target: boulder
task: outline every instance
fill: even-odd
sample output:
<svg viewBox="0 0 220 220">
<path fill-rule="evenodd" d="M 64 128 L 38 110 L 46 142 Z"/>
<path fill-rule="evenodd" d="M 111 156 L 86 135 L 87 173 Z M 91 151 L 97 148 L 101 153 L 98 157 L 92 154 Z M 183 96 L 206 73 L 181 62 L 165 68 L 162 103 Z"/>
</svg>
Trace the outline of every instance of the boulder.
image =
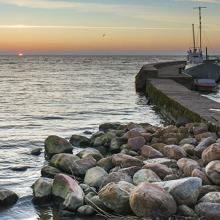
<svg viewBox="0 0 220 220">
<path fill-rule="evenodd" d="M 118 170 L 118 172 L 122 172 L 125 173 L 130 176 L 133 177 L 135 173 L 141 169 L 141 167 L 133 166 L 132 167 L 124 168 Z"/>
<path fill-rule="evenodd" d="M 72 169 L 73 165 L 75 162 L 76 161 L 80 160 L 80 158 L 76 156 L 71 154 L 61 153 L 62 154 L 57 154 L 52 157 L 50 161 L 50 165 L 65 172 L 72 174 Z"/>
<path fill-rule="evenodd" d="M 103 168 L 99 167 L 95 167 L 88 169 L 86 172 L 85 178 L 84 179 L 84 183 L 90 186 L 99 188 L 101 185 L 103 180 L 108 174 Z"/>
<path fill-rule="evenodd" d="M 115 123 L 104 123 L 99 126 L 99 130 L 105 132 L 106 132 L 110 130 L 120 130 L 124 128 L 126 126 L 121 125 L 121 124 L 117 122 Z"/>
<path fill-rule="evenodd" d="M 208 193 L 199 200 L 199 202 L 206 202 L 215 203 L 219 203 L 220 205 L 220 192 L 210 192 Z"/>
<path fill-rule="evenodd" d="M 116 152 L 120 151 L 120 148 L 122 145 L 127 143 L 126 139 L 119 137 L 114 137 L 116 138 L 112 138 L 110 144 L 110 149 L 112 152 Z"/>
<path fill-rule="evenodd" d="M 90 194 L 91 196 L 91 193 L 95 193 L 96 195 L 96 188 L 94 187 L 90 187 L 89 185 L 81 183 L 80 185 L 79 183 L 80 186 L 83 190 L 86 195 Z"/>
<path fill-rule="evenodd" d="M 143 166 L 143 162 L 140 160 L 134 157 L 124 154 L 119 153 L 121 154 L 116 154 L 112 155 L 112 162 L 114 166 L 120 166 L 121 168 L 125 168 L 133 166 L 137 166 L 141 167 Z"/>
<path fill-rule="evenodd" d="M 51 159 L 50 164 L 55 167 L 62 170 L 67 173 L 70 174 L 78 176 L 84 176 L 87 170 L 95 166 L 96 166 L 96 160 L 91 156 L 86 157 L 81 159 L 78 157 L 73 155 L 67 154 L 56 154 L 58 155 L 54 155 Z"/>
<path fill-rule="evenodd" d="M 127 145 L 123 145 L 122 147 L 121 145 L 121 149 L 122 149 L 120 153 L 123 154 L 130 155 L 128 156 L 136 157 L 140 156 L 138 153 L 138 152 L 131 150 L 127 149 Z"/>
<path fill-rule="evenodd" d="M 197 140 L 194 138 L 186 138 L 182 139 L 179 143 L 179 145 L 182 145 L 180 146 L 187 144 L 194 145 L 194 146 L 198 144 Z"/>
<path fill-rule="evenodd" d="M 144 161 L 144 164 L 156 164 L 154 163 L 158 164 L 162 164 L 167 166 L 171 168 L 175 168 L 179 166 L 177 166 L 177 161 L 173 159 L 165 158 L 158 158 L 154 159 L 149 159 Z"/>
<path fill-rule="evenodd" d="M 154 144 L 160 143 L 162 141 L 160 139 L 154 136 L 152 136 L 151 145 Z M 166 145 L 166 144 L 165 143 L 165 145 Z"/>
<path fill-rule="evenodd" d="M 75 135 L 77 134 L 73 135 L 72 135 L 69 142 L 74 146 L 77 147 L 83 147 L 81 148 L 89 147 L 90 145 L 90 139 L 86 137 L 81 135 Z"/>
<path fill-rule="evenodd" d="M 129 137 L 128 142 L 127 144 L 129 149 L 133 150 L 138 151 L 144 146 L 146 142 L 144 137 L 140 136 L 138 137 L 130 138 Z"/>
<path fill-rule="evenodd" d="M 190 144 L 185 144 L 181 146 L 184 151 L 189 155 L 194 156 L 195 153 L 194 149 L 195 151 L 195 146 Z"/>
<path fill-rule="evenodd" d="M 102 187 L 106 186 L 109 183 L 113 183 L 111 182 L 116 183 L 122 181 L 128 182 L 129 183 L 133 183 L 131 176 L 128 175 L 128 174 L 121 172 L 113 172 L 109 174 L 108 173 L 108 177 L 107 175 L 103 180 Z"/>
<path fill-rule="evenodd" d="M 141 133 L 147 132 L 146 131 L 146 130 L 142 125 L 131 122 L 131 124 L 130 122 L 127 126 L 127 130 L 130 130 L 128 131 L 132 130 L 137 131 Z"/>
<path fill-rule="evenodd" d="M 140 183 L 145 182 L 150 182 L 148 183 L 154 182 L 158 182 L 162 180 L 157 176 L 158 175 L 151 170 L 149 169 L 142 169 L 138 171 L 134 174 L 133 178 L 133 182 L 136 186 L 137 185 Z"/>
<path fill-rule="evenodd" d="M 82 132 L 84 133 L 82 134 L 88 135 L 92 135 L 94 133 L 92 131 L 86 130 Z"/>
<path fill-rule="evenodd" d="M 177 209 L 176 203 L 172 196 L 162 188 L 152 184 L 148 183 L 142 183 L 135 187 L 132 191 L 130 195 L 130 205 L 133 212 L 139 217 L 143 217 L 147 218 L 149 217 L 154 219 L 159 218 L 168 218 L 174 214 L 176 213 L 176 209 Z"/>
<path fill-rule="evenodd" d="M 100 137 L 104 135 L 105 133 L 101 131 L 99 131 L 95 133 L 91 136 L 90 141 L 91 146 L 94 146 L 95 139 L 98 137 Z"/>
<path fill-rule="evenodd" d="M 201 157 L 203 151 L 209 146 L 214 143 L 215 143 L 216 140 L 214 138 L 210 137 L 204 139 L 196 146 L 195 150 L 195 154 L 199 157 Z"/>
<path fill-rule="evenodd" d="M 129 197 L 131 192 L 134 188 L 134 185 L 130 183 L 122 181 L 121 181 L 117 183 L 110 183 L 108 184 L 100 190 L 98 194 L 100 199 L 106 207 L 119 214 L 128 214 L 131 212 L 129 202 Z"/>
<path fill-rule="evenodd" d="M 198 141 L 202 141 L 201 140 L 206 138 L 211 137 L 216 140 L 217 138 L 217 137 L 216 133 L 212 132 L 206 132 L 204 133 L 200 133 L 202 134 L 195 135 L 195 137 Z"/>
<path fill-rule="evenodd" d="M 176 145 L 165 145 L 163 151 L 165 156 L 169 157 L 168 158 L 177 160 L 182 158 L 185 157 L 186 157 L 186 152 L 180 147 Z"/>
<path fill-rule="evenodd" d="M 145 157 L 143 158 L 148 158 L 150 159 L 155 158 L 159 158 L 164 157 L 163 154 L 152 147 L 147 145 L 144 145 L 141 149 L 141 156 Z"/>
<path fill-rule="evenodd" d="M 109 147 L 110 143 L 110 139 L 111 140 L 107 135 L 108 134 L 102 133 L 100 135 L 96 137 L 96 135 L 94 138 L 93 143 L 92 141 L 94 147 L 97 147 L 95 148 L 102 146 Z"/>
<path fill-rule="evenodd" d="M 83 158 L 90 156 L 91 156 L 98 161 L 103 158 L 103 156 L 97 149 L 91 148 L 87 148 L 84 150 L 80 151 L 77 155 L 78 157 Z"/>
<path fill-rule="evenodd" d="M 186 217 L 190 217 L 194 219 L 195 218 L 197 218 L 197 215 L 194 210 L 189 207 L 185 205 L 182 205 L 178 206 L 177 212 L 177 216 L 181 216 L 182 218 L 182 216 Z"/>
<path fill-rule="evenodd" d="M 172 169 L 167 166 L 163 164 L 155 163 L 151 163 L 153 164 L 145 164 L 143 167 L 143 169 L 150 169 L 154 172 L 162 179 L 166 178 L 164 177 L 173 173 Z"/>
<path fill-rule="evenodd" d="M 18 165 L 16 166 L 10 167 L 10 170 L 15 171 L 19 171 L 20 172 L 25 171 L 30 168 L 32 167 L 25 165 Z"/>
<path fill-rule="evenodd" d="M 178 166 L 181 171 L 183 171 L 184 175 L 187 176 L 191 176 L 193 170 L 197 168 L 201 168 L 200 167 L 197 161 L 187 158 L 182 158 L 178 160 L 177 163 Z"/>
<path fill-rule="evenodd" d="M 112 162 L 112 157 L 110 156 L 108 157 L 104 157 L 106 158 L 101 159 L 97 162 L 97 166 L 101 167 L 107 171 L 108 173 L 114 166 Z"/>
<path fill-rule="evenodd" d="M 165 145 L 174 145 L 178 144 L 179 140 L 180 139 L 174 137 L 170 138 L 172 137 L 164 139 L 163 138 L 163 142 L 167 144 Z"/>
<path fill-rule="evenodd" d="M 87 193 L 85 197 L 85 201 L 87 201 L 91 199 L 93 197 L 97 195 L 98 194 L 94 192 L 91 192 Z M 85 192 L 84 191 L 84 193 L 85 193 Z"/>
<path fill-rule="evenodd" d="M 153 183 L 155 184 L 161 187 L 162 187 L 170 193 L 174 198 L 178 205 L 182 205 L 182 204 L 190 206 L 196 204 L 199 194 L 199 189 L 202 185 L 202 181 L 200 178 L 194 177 L 187 177 L 189 178 L 185 178 L 176 180 L 165 181 L 163 182 Z"/>
<path fill-rule="evenodd" d="M 192 131 L 194 135 L 196 135 L 206 132 L 208 132 L 208 125 L 204 123 L 198 123 L 194 124 L 194 126 L 192 127 Z"/>
<path fill-rule="evenodd" d="M 94 208 L 92 206 L 88 205 L 83 205 L 85 206 L 82 206 L 77 209 L 77 213 L 81 216 L 91 216 L 95 214 L 96 212 Z"/>
<path fill-rule="evenodd" d="M 152 147 L 162 153 L 163 153 L 163 149 L 165 145 L 166 147 L 166 144 L 162 143 L 153 143 L 155 144 L 151 144 L 151 148 Z"/>
<path fill-rule="evenodd" d="M 17 202 L 18 198 L 18 195 L 12 191 L 10 190 L 4 189 L 0 189 L 0 206 L 1 208 L 5 208 L 5 207 L 13 205 Z"/>
<path fill-rule="evenodd" d="M 199 198 L 203 198 L 202 197 L 210 192 L 220 192 L 220 186 L 212 185 L 205 185 L 201 187 L 200 188 L 199 193 L 200 191 Z"/>
<path fill-rule="evenodd" d="M 41 153 L 42 152 L 42 148 L 35 148 L 31 150 L 30 154 L 35 156 L 39 156 Z"/>
<path fill-rule="evenodd" d="M 197 177 L 201 179 L 202 180 L 202 184 L 205 185 L 210 185 L 211 183 L 206 174 L 202 170 L 198 169 L 194 169 L 192 172 L 191 176 L 193 177 Z"/>
<path fill-rule="evenodd" d="M 41 175 L 44 177 L 50 178 L 54 178 L 56 174 L 62 173 L 63 172 L 58 169 L 54 167 L 47 165 L 48 166 L 44 166 L 41 170 Z"/>
<path fill-rule="evenodd" d="M 203 202 L 196 205 L 195 210 L 195 211 L 200 218 L 201 216 L 201 219 L 208 220 L 219 220 L 220 218 L 220 203 L 213 203 L 207 202 Z"/>
<path fill-rule="evenodd" d="M 150 143 L 152 139 L 152 133 L 144 133 L 140 134 L 145 138 L 146 143 Z"/>
<path fill-rule="evenodd" d="M 49 200 L 52 194 L 52 191 L 53 179 L 42 177 L 40 178 L 33 184 L 32 189 L 33 187 L 33 192 L 34 198 L 35 200 L 41 202 Z"/>
<path fill-rule="evenodd" d="M 127 140 L 131 138 L 138 137 L 142 136 L 141 133 L 135 130 L 131 130 L 127 132 L 123 135 L 123 138 L 127 139 Z"/>
<path fill-rule="evenodd" d="M 166 175 L 163 180 L 164 181 L 175 180 L 179 179 L 179 175 L 175 174 L 168 174 L 170 175 Z"/>
<path fill-rule="evenodd" d="M 49 158 L 51 158 L 53 155 L 61 153 L 72 153 L 73 147 L 66 139 L 53 135 L 48 137 L 47 137 L 44 143 L 46 156 Z"/>
<path fill-rule="evenodd" d="M 84 176 L 86 174 L 87 170 L 91 168 L 96 166 L 96 160 L 91 156 L 89 156 L 74 162 L 72 169 L 72 174 L 78 176 Z"/>
<path fill-rule="evenodd" d="M 208 164 L 210 162 L 214 160 L 220 160 L 220 143 L 215 143 L 211 145 L 202 152 L 202 159 L 204 163 L 204 164 Z"/>
<path fill-rule="evenodd" d="M 83 205 L 84 201 L 84 192 L 75 180 L 68 176 L 63 174 L 59 174 L 55 176 L 52 189 L 52 193 L 54 196 L 59 198 L 63 200 L 64 201 L 63 204 L 68 210 L 74 211 L 79 207 Z"/>
<path fill-rule="evenodd" d="M 220 185 L 220 160 L 217 160 L 213 161 L 209 163 L 208 164 L 205 169 L 206 174 L 213 183 L 217 185 Z"/>
<path fill-rule="evenodd" d="M 85 199 L 86 204 L 88 204 L 94 208 L 97 209 L 97 208 L 103 210 L 107 212 L 110 212 L 109 207 L 108 209 L 100 199 L 98 195 L 94 196 L 93 197 L 88 199 L 86 196 Z"/>
</svg>

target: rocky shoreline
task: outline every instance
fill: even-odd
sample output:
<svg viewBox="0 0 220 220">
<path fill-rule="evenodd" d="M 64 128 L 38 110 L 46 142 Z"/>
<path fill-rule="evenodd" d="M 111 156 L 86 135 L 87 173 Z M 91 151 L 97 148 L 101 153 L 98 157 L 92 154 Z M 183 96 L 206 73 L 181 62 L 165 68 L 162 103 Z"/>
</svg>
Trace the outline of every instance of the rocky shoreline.
<svg viewBox="0 0 220 220">
<path fill-rule="evenodd" d="M 56 136 L 49 136 L 45 141 L 45 157 L 49 164 L 41 169 L 42 176 L 32 185 L 33 191 L 34 203 L 39 204 L 47 202 L 52 202 L 58 206 L 60 215 L 69 217 L 77 215 L 86 216 L 100 215 L 108 219 L 142 219 L 146 218 L 157 219 L 200 219 L 215 220 L 220 219 L 220 140 L 217 134 L 209 131 L 208 126 L 203 123 L 192 123 L 172 125 L 165 127 L 158 127 L 145 123 L 140 124 L 132 123 L 127 124 L 113 123 L 106 123 L 99 126 L 99 131 L 93 134 L 89 138 L 79 135 L 73 135 L 69 140 Z M 18 195 L 8 190 L 0 189 L 0 207 L 12 205 L 18 200 Z M 83 148 L 76 155 L 72 153 L 74 148 Z M 40 148 L 32 153 L 39 156 Z"/>
</svg>

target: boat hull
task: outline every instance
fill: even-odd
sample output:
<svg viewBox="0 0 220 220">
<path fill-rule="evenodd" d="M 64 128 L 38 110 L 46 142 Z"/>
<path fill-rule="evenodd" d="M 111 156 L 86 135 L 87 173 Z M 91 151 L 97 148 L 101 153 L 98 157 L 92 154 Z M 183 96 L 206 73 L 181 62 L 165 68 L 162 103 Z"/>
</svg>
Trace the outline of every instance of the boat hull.
<svg viewBox="0 0 220 220">
<path fill-rule="evenodd" d="M 204 92 L 216 92 L 217 90 L 217 84 L 214 80 L 210 79 L 195 79 L 194 82 L 194 86 L 196 90 Z"/>
<path fill-rule="evenodd" d="M 188 65 L 186 65 L 185 69 L 185 73 L 191 76 L 192 76 L 193 79 L 212 79 L 216 81 L 216 82 L 219 81 L 220 77 L 220 65 L 216 63 L 212 63 L 206 62 L 208 63 L 204 63 L 192 66 Z"/>
</svg>

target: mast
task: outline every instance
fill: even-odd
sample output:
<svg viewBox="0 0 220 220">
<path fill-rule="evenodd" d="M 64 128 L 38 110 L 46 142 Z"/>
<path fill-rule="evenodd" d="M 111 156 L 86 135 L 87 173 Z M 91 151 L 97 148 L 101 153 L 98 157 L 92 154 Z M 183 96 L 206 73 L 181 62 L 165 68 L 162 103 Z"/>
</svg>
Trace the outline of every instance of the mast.
<svg viewBox="0 0 220 220">
<path fill-rule="evenodd" d="M 195 36 L 195 31 L 194 24 L 192 24 L 193 38 L 193 47 L 194 51 L 196 47 Z"/>
<path fill-rule="evenodd" d="M 200 7 L 196 7 L 193 9 L 198 9 L 199 11 L 199 23 L 200 37 L 200 45 L 199 46 L 201 52 L 202 49 L 202 12 L 201 14 L 202 9 L 205 9 L 207 7 L 203 7 L 199 6 Z"/>
</svg>

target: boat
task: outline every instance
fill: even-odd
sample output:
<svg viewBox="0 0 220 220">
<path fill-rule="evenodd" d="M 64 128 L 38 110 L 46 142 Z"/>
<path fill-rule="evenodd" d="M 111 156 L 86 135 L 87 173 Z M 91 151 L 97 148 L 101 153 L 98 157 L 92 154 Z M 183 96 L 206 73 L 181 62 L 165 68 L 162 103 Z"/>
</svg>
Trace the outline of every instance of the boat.
<svg viewBox="0 0 220 220">
<path fill-rule="evenodd" d="M 207 47 L 206 50 L 206 59 L 204 59 L 202 48 L 202 27 L 201 10 L 207 7 L 196 7 L 198 8 L 194 8 L 199 10 L 199 28 L 200 32 L 199 41 L 199 47 L 196 47 L 195 35 L 195 31 L 194 24 L 192 25 L 193 35 L 193 48 L 190 48 L 187 52 L 187 61 L 186 65 L 184 69 L 184 73 L 191 76 L 193 78 L 195 87 L 197 90 L 208 91 L 216 91 L 217 87 L 217 83 L 220 79 L 220 67 L 219 62 L 213 61 L 215 60 L 209 60 L 208 57 Z"/>
<path fill-rule="evenodd" d="M 194 79 L 194 88 L 199 91 L 208 92 L 216 92 L 217 90 L 217 85 L 215 81 L 216 80 L 210 79 Z"/>
</svg>

